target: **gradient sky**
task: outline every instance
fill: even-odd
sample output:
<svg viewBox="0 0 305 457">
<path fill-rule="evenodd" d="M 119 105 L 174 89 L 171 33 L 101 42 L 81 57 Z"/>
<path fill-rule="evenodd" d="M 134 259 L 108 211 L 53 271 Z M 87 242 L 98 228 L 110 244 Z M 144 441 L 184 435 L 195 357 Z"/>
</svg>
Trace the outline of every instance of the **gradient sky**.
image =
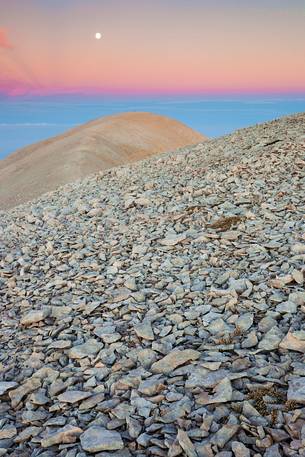
<svg viewBox="0 0 305 457">
<path fill-rule="evenodd" d="M 70 93 L 140 94 L 144 93 L 155 94 L 272 92 L 276 93 L 305 92 L 305 0 L 0 0 L 0 92 L 8 95 Z M 103 36 L 99 41 L 94 38 L 95 32 L 101 32 Z"/>
</svg>

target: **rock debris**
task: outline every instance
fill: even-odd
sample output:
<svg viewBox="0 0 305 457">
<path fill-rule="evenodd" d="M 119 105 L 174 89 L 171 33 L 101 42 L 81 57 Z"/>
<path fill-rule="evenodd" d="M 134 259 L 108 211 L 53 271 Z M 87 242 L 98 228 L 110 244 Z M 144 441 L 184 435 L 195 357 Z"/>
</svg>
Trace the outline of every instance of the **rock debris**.
<svg viewBox="0 0 305 457">
<path fill-rule="evenodd" d="M 305 113 L 234 132 L 227 136 L 136 163 L 99 173 L 44 195 L 31 203 L 0 214 L 0 456 L 83 457 L 94 454 L 99 457 L 159 456 L 218 457 L 256 457 L 305 456 L 305 294 L 304 289 L 305 247 Z"/>
</svg>

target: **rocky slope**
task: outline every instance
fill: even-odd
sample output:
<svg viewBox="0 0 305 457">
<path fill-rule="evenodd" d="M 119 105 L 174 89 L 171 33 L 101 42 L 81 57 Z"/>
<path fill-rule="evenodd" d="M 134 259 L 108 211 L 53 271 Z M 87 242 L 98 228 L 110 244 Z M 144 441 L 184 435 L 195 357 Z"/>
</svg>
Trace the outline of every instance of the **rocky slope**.
<svg viewBox="0 0 305 457">
<path fill-rule="evenodd" d="M 43 196 L 30 205 L 21 206 L 0 216 L 2 235 L 0 273 L 1 326 L 0 435 L 0 455 L 84 457 L 94 454 L 100 457 L 154 456 L 223 457 L 272 457 L 305 455 L 305 303 L 304 281 L 305 241 L 304 217 L 305 185 L 305 114 L 301 114 L 239 131 L 231 135 L 173 153 L 102 172 Z"/>
<path fill-rule="evenodd" d="M 95 172 L 149 157 L 154 154 L 172 150 L 203 141 L 205 137 L 178 121 L 151 113 L 131 112 L 101 118 L 73 129 L 63 134 L 21 149 L 0 161 L 0 209 L 6 209 L 31 200 L 46 192 L 54 190 L 60 186 L 84 177 Z"/>
</svg>

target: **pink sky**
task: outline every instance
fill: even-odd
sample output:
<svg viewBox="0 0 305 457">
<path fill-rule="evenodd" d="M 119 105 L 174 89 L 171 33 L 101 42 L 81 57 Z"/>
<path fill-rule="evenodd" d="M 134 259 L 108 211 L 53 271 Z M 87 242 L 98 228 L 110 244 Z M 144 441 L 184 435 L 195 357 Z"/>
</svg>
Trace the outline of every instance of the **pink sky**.
<svg viewBox="0 0 305 457">
<path fill-rule="evenodd" d="M 0 0 L 0 91 L 12 95 L 27 93 L 46 94 L 60 92 L 96 92 L 120 94 L 143 93 L 188 93 L 259 92 L 305 92 L 305 9 L 303 0 L 214 0 L 72 0 Z M 93 35 L 99 31 L 103 35 L 101 40 L 96 40 Z"/>
</svg>

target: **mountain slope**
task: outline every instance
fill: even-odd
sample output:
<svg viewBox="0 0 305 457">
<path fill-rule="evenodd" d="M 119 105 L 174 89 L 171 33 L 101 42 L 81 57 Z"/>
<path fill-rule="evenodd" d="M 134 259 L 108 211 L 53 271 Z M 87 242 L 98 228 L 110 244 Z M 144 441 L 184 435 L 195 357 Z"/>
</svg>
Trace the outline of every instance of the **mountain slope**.
<svg viewBox="0 0 305 457">
<path fill-rule="evenodd" d="M 15 152 L 0 162 L 0 208 L 5 209 L 30 200 L 59 186 L 86 176 L 91 173 L 108 168 L 148 157 L 156 153 L 172 150 L 204 140 L 203 136 L 181 123 L 163 116 L 147 113 L 135 112 L 104 117 L 80 126 L 60 135 L 24 148 Z"/>
<path fill-rule="evenodd" d="M 304 217 L 305 185 L 305 113 L 239 131 L 227 136 L 175 152 L 101 172 L 42 196 L 36 202 L 0 214 L 1 241 L 0 246 L 0 397 L 3 416 L 0 445 L 7 454 L 39 455 L 44 448 L 51 455 L 89 455 L 101 451 L 98 455 L 137 456 L 275 456 L 304 454 L 305 400 L 305 304 L 304 281 L 305 244 Z"/>
</svg>

